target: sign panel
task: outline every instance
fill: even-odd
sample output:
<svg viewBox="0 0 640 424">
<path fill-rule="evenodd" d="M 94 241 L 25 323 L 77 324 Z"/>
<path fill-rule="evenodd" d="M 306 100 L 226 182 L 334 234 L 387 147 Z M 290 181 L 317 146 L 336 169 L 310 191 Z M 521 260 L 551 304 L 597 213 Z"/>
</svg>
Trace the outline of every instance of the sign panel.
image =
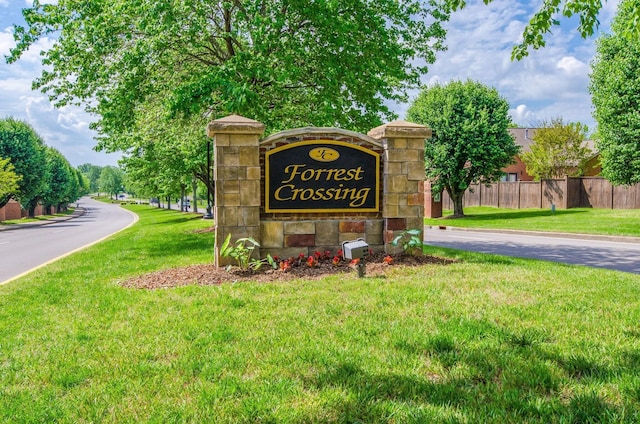
<svg viewBox="0 0 640 424">
<path fill-rule="evenodd" d="M 267 151 L 265 158 L 265 212 L 276 212 L 375 212 L 379 211 L 379 174 L 380 156 L 375 152 L 357 145 L 333 140 L 315 140 L 293 143 Z"/>
</svg>

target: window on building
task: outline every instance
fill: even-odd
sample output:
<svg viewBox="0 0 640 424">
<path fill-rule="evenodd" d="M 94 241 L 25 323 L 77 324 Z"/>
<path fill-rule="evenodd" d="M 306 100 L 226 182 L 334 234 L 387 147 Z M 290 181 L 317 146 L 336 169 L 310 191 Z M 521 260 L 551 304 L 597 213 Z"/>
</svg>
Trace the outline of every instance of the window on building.
<svg viewBox="0 0 640 424">
<path fill-rule="evenodd" d="M 517 173 L 507 173 L 502 176 L 501 179 L 502 182 L 514 182 L 518 181 L 518 178 Z"/>
</svg>

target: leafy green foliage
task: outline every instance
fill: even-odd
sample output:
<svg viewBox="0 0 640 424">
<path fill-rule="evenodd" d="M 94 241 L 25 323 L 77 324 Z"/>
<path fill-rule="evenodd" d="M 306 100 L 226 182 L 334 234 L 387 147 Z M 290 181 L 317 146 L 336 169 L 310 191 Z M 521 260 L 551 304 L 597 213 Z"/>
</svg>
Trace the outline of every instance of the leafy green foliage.
<svg viewBox="0 0 640 424">
<path fill-rule="evenodd" d="M 4 159 L 0 156 L 0 199 L 5 198 L 15 192 L 18 188 L 21 177 L 15 173 L 15 169 L 9 159 Z"/>
<path fill-rule="evenodd" d="M 79 198 L 80 184 L 76 173 L 64 156 L 54 148 L 46 147 L 45 154 L 46 170 L 45 174 L 46 182 L 46 187 L 41 198 L 46 206 L 54 206 L 57 208 L 65 208 L 68 203 Z"/>
<path fill-rule="evenodd" d="M 418 229 L 410 229 L 404 231 L 393 239 L 391 242 L 392 245 L 396 246 L 400 244 L 405 252 L 411 254 L 422 253 L 423 247 L 423 240 L 421 239 L 422 231 Z"/>
<path fill-rule="evenodd" d="M 426 177 L 432 181 L 432 190 L 436 192 L 447 191 L 455 206 L 455 215 L 463 215 L 462 196 L 471 183 L 489 183 L 498 180 L 502 174 L 502 168 L 512 163 L 519 149 L 508 132 L 510 120 L 508 114 L 509 104 L 497 91 L 478 82 L 470 81 L 463 82 L 457 81 L 444 86 L 438 85 L 424 89 L 410 107 L 407 113 L 408 120 L 425 125 L 433 130 L 433 137 L 425 142 L 425 157 Z"/>
<path fill-rule="evenodd" d="M 36 4 L 24 10 L 26 26 L 15 28 L 17 44 L 8 61 L 15 61 L 39 38 L 53 31 L 59 32 L 58 40 L 44 55 L 44 63 L 52 67 L 34 82 L 37 87 L 50 94 L 58 105 L 94 99 L 96 103 L 88 108 L 101 116 L 96 128 L 108 137 L 137 134 L 138 118 L 152 107 L 158 112 L 154 119 L 165 119 L 169 116 L 197 116 L 218 117 L 236 112 L 267 124 L 267 132 L 304 125 L 337 125 L 359 130 L 367 130 L 394 116 L 385 101 L 402 99 L 405 88 L 415 85 L 426 68 L 417 63 L 432 63 L 444 37 L 440 22 L 448 18 L 445 8 L 428 2 L 412 0 L 340 1 L 301 2 L 296 0 L 207 2 L 193 0 L 185 2 L 161 1 L 95 0 L 89 5 L 82 1 L 70 0 L 53 5 Z M 124 148 L 116 140 L 107 138 L 101 144 L 106 148 Z"/>
<path fill-rule="evenodd" d="M 106 166 L 102 168 L 100 177 L 99 182 L 99 189 L 115 197 L 123 188 L 123 182 L 124 174 L 122 170 L 116 167 L 110 166 Z"/>
<path fill-rule="evenodd" d="M 102 167 L 88 163 L 86 163 L 79 166 L 78 169 L 85 175 L 88 180 L 89 184 L 88 191 L 92 193 L 97 193 L 99 189 L 99 185 L 98 183 L 102 169 Z"/>
<path fill-rule="evenodd" d="M 531 150 L 521 155 L 523 161 L 526 165 L 527 172 L 537 180 L 543 179 L 562 178 L 567 175 L 572 176 L 579 176 L 583 174 L 586 163 L 591 157 L 593 153 L 584 143 L 588 133 L 588 127 L 578 122 L 565 124 L 561 118 L 554 118 L 549 122 L 544 120 L 532 137 L 534 142 L 531 146 Z"/>
<path fill-rule="evenodd" d="M 600 154 L 603 176 L 613 183 L 632 185 L 640 182 L 640 77 L 640 37 L 630 38 L 625 35 L 625 30 L 633 21 L 638 28 L 637 1 L 624 0 L 620 5 L 612 26 L 612 34 L 603 36 L 598 40 L 596 56 L 592 64 L 591 82 L 590 87 L 594 109 L 594 116 L 598 124 L 598 133 L 597 144 Z"/>
<path fill-rule="evenodd" d="M 222 257 L 234 259 L 241 270 L 249 270 L 247 269 L 257 270 L 267 263 L 273 268 L 277 268 L 277 262 L 269 255 L 264 259 L 258 259 L 252 257 L 255 248 L 259 247 L 259 243 L 251 237 L 238 239 L 235 244 L 231 242 L 231 234 L 228 234 L 220 248 L 220 254 Z"/>
<path fill-rule="evenodd" d="M 0 158 L 6 158 L 10 160 L 16 174 L 21 177 L 17 191 L 12 193 L 22 206 L 30 210 L 35 207 L 45 187 L 45 146 L 43 141 L 29 124 L 10 118 L 0 119 Z M 4 205 L 9 200 L 7 195 L 0 199 L 0 206 Z"/>
</svg>

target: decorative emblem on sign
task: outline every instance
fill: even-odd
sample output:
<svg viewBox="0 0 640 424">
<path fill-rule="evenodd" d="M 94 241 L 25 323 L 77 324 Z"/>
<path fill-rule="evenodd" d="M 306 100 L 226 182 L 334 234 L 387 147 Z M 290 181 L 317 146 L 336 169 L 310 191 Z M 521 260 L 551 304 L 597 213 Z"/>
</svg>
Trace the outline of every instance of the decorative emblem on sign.
<svg viewBox="0 0 640 424">
<path fill-rule="evenodd" d="M 332 140 L 317 140 L 294 143 L 278 147 L 267 152 L 265 158 L 265 212 L 366 212 L 379 212 L 379 174 L 380 158 L 377 153 L 358 145 Z"/>
<path fill-rule="evenodd" d="M 330 162 L 334 161 L 338 159 L 340 155 L 335 149 L 324 147 L 313 148 L 309 153 L 309 156 L 313 159 L 317 161 L 324 162 Z"/>
</svg>

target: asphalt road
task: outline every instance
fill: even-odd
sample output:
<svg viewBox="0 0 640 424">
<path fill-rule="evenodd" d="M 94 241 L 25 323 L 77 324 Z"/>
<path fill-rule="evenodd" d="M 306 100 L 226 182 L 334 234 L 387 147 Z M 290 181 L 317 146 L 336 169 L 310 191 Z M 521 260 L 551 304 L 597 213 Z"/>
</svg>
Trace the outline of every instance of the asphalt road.
<svg viewBox="0 0 640 424">
<path fill-rule="evenodd" d="M 593 239 L 589 237 L 579 238 L 556 236 L 552 237 L 546 236 L 520 234 L 512 232 L 492 232 L 426 228 L 424 235 L 425 243 L 429 245 L 438 246 L 470 251 L 526 258 L 530 258 L 616 270 L 640 274 L 640 242 L 636 241 L 625 242 L 606 240 Z"/>
<path fill-rule="evenodd" d="M 72 219 L 40 225 L 17 225 L 13 228 L 0 231 L 0 285 L 39 267 L 97 242 L 125 228 L 137 220 L 137 216 L 115 204 L 107 204 L 83 197 L 79 202 L 79 206 L 85 209 L 84 215 Z"/>
</svg>

